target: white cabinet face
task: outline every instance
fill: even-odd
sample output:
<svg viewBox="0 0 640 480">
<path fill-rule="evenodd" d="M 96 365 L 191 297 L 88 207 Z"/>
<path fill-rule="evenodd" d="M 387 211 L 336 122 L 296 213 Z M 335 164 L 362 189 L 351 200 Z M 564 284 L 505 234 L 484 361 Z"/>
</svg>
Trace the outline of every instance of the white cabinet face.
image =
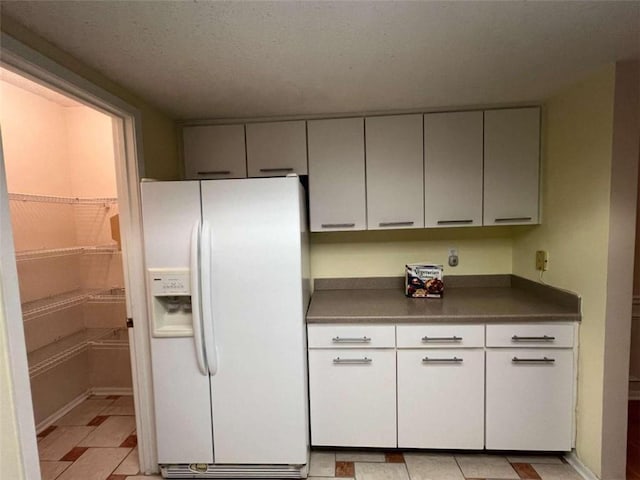
<svg viewBox="0 0 640 480">
<path fill-rule="evenodd" d="M 483 112 L 473 112 L 436 113 L 424 115 L 424 140 L 425 162 L 424 176 L 425 194 L 425 227 L 478 226 L 482 224 L 483 154 Z"/>
<path fill-rule="evenodd" d="M 192 179 L 246 178 L 247 177 L 245 147 L 245 136 L 244 125 L 223 125 L 219 126 L 195 126 L 183 128 L 183 146 L 185 169 L 185 178 Z"/>
<path fill-rule="evenodd" d="M 521 349 L 489 349 L 486 354 L 486 448 L 500 450 L 521 450 L 570 451 L 572 447 L 573 371 L 573 351 L 569 349 Z"/>
<path fill-rule="evenodd" d="M 263 177 L 284 176 L 292 173 L 307 175 L 307 146 L 305 121 L 287 121 L 281 122 L 246 124 L 248 177 Z"/>
<path fill-rule="evenodd" d="M 536 224 L 539 220 L 539 153 L 540 131 L 540 108 L 529 108 L 484 111 L 484 225 Z"/>
<path fill-rule="evenodd" d="M 423 156 L 423 127 L 422 115 L 400 115 L 396 116 L 372 117 L 365 119 L 366 135 L 366 172 L 368 229 L 420 228 L 424 226 L 424 214 L 423 177 L 424 173 Z"/>
<path fill-rule="evenodd" d="M 398 448 L 459 449 L 482 449 L 484 445 L 484 349 L 423 349 L 421 350 L 398 350 L 397 356 L 398 394 Z"/>
<path fill-rule="evenodd" d="M 394 349 L 383 350 L 344 349 L 340 350 L 309 350 L 309 379 L 310 401 L 311 443 L 315 446 L 341 446 L 391 448 L 396 448 L 396 354 Z"/>
<path fill-rule="evenodd" d="M 309 163 L 309 194 L 311 231 L 366 230 L 365 158 L 364 157 L 364 120 L 360 118 L 317 120 L 307 122 Z"/>
</svg>

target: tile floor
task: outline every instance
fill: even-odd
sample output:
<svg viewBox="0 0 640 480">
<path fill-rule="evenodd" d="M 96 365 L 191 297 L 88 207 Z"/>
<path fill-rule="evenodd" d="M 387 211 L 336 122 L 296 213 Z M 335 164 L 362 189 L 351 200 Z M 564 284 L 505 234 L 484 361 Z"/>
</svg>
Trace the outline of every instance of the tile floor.
<svg viewBox="0 0 640 480">
<path fill-rule="evenodd" d="M 309 480 L 326 480 L 334 478 L 345 480 L 493 480 L 501 479 L 554 480 L 582 480 L 577 472 L 559 456 L 540 455 L 508 456 L 479 454 L 448 454 L 408 452 L 349 452 L 317 450 L 311 453 Z"/>
<path fill-rule="evenodd" d="M 99 397 L 95 396 L 88 399 L 38 435 L 42 480 L 142 480 L 159 479 L 159 476 L 144 476 L 139 474 L 136 445 L 135 422 L 132 396 L 115 396 Z M 311 455 L 309 480 L 327 480 L 333 478 L 359 480 L 472 480 L 522 479 L 531 480 L 581 480 L 580 476 L 560 457 L 535 455 L 523 456 L 508 456 L 477 454 L 446 454 L 410 452 L 342 451 L 314 450 Z"/>
<path fill-rule="evenodd" d="M 92 396 L 76 407 L 50 427 L 38 434 L 38 443 L 42 480 L 124 480 L 151 479 L 155 477 L 139 476 L 133 400 L 131 396 Z"/>
</svg>

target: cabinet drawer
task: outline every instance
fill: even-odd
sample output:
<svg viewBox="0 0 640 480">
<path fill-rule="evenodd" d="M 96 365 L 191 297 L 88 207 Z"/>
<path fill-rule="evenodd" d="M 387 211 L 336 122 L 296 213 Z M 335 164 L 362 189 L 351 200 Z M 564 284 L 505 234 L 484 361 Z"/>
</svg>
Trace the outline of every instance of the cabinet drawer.
<svg viewBox="0 0 640 480">
<path fill-rule="evenodd" d="M 486 330 L 486 347 L 545 347 L 549 348 L 558 347 L 572 347 L 574 342 L 574 324 L 559 324 L 540 323 L 536 324 L 511 324 L 487 325 Z"/>
<path fill-rule="evenodd" d="M 401 325 L 397 326 L 397 342 L 398 348 L 448 348 L 471 347 L 484 347 L 484 325 L 455 325 L 444 324 L 440 325 Z"/>
<path fill-rule="evenodd" d="M 395 327 L 391 325 L 308 325 L 308 344 L 309 348 L 391 348 L 395 347 Z"/>
<path fill-rule="evenodd" d="M 339 446 L 393 448 L 397 447 L 396 434 L 396 355 L 395 350 L 356 350 L 335 349 L 331 350 L 309 350 L 309 380 L 310 404 L 311 444 L 318 446 Z"/>
</svg>

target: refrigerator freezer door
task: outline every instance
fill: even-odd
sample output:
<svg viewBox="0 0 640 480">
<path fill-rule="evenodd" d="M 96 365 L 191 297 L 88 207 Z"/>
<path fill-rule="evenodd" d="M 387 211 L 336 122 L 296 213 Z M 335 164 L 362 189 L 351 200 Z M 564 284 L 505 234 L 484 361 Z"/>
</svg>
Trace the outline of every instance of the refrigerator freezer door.
<svg viewBox="0 0 640 480">
<path fill-rule="evenodd" d="M 211 426 L 211 411 L 208 375 L 203 375 L 198 368 L 194 337 L 151 337 L 151 346 L 158 456 L 158 463 L 213 463 L 213 448 Z M 198 181 L 186 182 L 154 182 L 141 184 L 145 254 L 147 268 L 166 268 L 189 269 L 192 226 L 201 218 L 200 199 L 200 185 Z"/>
<path fill-rule="evenodd" d="M 212 248 L 211 269 L 213 329 L 215 333 L 218 363 L 217 373 L 211 379 L 215 464 L 303 464 L 307 462 L 306 365 L 302 282 L 300 189 L 297 177 L 202 182 L 203 219 L 211 225 Z"/>
</svg>

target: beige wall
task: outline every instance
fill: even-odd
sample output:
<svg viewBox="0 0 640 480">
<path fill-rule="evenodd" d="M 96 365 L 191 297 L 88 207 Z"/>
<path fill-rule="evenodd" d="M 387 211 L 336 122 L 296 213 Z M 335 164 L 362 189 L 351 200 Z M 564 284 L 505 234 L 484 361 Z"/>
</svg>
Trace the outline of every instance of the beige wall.
<svg viewBox="0 0 640 480">
<path fill-rule="evenodd" d="M 129 91 L 28 30 L 5 15 L 0 26 L 1 30 L 24 44 L 36 50 L 68 69 L 107 91 L 121 98 L 128 103 L 140 110 L 142 119 L 142 132 L 146 177 L 166 180 L 180 179 L 181 173 L 179 165 L 176 129 L 175 124 L 170 118 Z"/>
<path fill-rule="evenodd" d="M 405 264 L 426 262 L 444 264 L 446 275 L 511 273 L 512 265 L 512 233 L 522 230 L 518 228 L 487 227 L 473 228 L 351 232 L 339 233 L 315 233 L 311 235 L 311 278 L 403 276 Z M 453 247 L 457 248 L 460 261 L 458 267 L 447 267 L 448 250 Z M 532 227 L 521 227 L 526 230 Z"/>
<path fill-rule="evenodd" d="M 549 251 L 549 269 L 544 276 L 544 281 L 554 286 L 574 291 L 582 297 L 583 318 L 580 331 L 580 348 L 578 388 L 577 435 L 577 455 L 598 476 L 601 470 L 604 346 L 608 246 L 614 86 L 615 75 L 614 66 L 608 66 L 579 83 L 557 94 L 545 104 L 545 138 L 543 166 L 543 224 L 537 228 L 514 237 L 513 260 L 513 273 L 535 280 L 539 277 L 534 267 L 534 252 L 540 249 Z"/>
</svg>

